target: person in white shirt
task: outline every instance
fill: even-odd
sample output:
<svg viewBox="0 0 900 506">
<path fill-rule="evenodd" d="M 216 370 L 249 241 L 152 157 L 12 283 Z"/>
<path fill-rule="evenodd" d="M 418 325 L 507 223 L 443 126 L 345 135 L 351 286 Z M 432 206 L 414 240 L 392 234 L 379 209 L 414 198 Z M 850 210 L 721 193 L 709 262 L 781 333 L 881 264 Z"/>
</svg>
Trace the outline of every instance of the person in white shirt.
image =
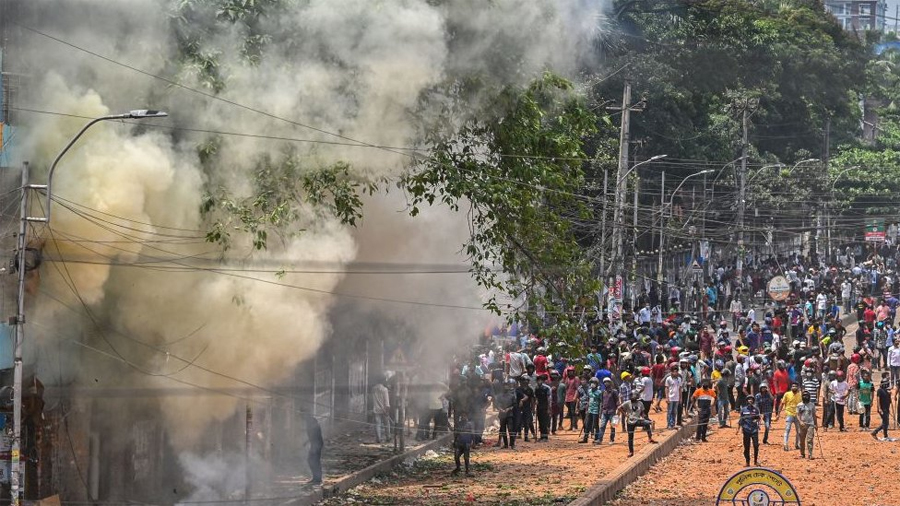
<svg viewBox="0 0 900 506">
<path fill-rule="evenodd" d="M 732 316 L 732 329 L 737 331 L 740 318 L 742 317 L 743 311 L 742 304 L 738 297 L 735 297 L 731 302 L 729 310 Z"/>
<path fill-rule="evenodd" d="M 509 363 L 507 364 L 508 370 L 507 369 L 508 378 L 518 378 L 526 372 L 527 356 L 523 353 L 518 352 L 511 348 L 509 352 Z"/>
<path fill-rule="evenodd" d="M 850 390 L 849 384 L 846 382 L 843 371 L 837 371 L 837 379 L 833 380 L 830 385 L 830 389 L 832 394 L 831 400 L 834 404 L 837 420 L 839 425 L 839 429 L 842 433 L 846 431 L 844 423 L 844 409 Z"/>
<path fill-rule="evenodd" d="M 900 338 L 899 340 L 895 334 L 893 344 L 888 350 L 888 365 L 890 369 L 891 386 L 893 387 L 897 385 L 900 380 Z"/>
<path fill-rule="evenodd" d="M 650 323 L 651 319 L 651 311 L 649 303 L 646 303 L 643 308 L 640 309 L 639 314 L 639 322 L 642 324 L 646 324 Z"/>
<path fill-rule="evenodd" d="M 674 365 L 671 369 L 670 375 L 666 377 L 665 384 L 668 404 L 667 415 L 667 429 L 674 429 L 676 425 L 679 409 L 679 405 L 681 401 L 681 393 L 683 380 L 679 373 L 678 366 Z"/>
<path fill-rule="evenodd" d="M 376 442 L 380 444 L 387 441 L 388 437 L 391 433 L 390 403 L 389 392 L 383 382 L 379 382 L 372 388 L 372 394 L 373 410 L 375 418 Z"/>
<path fill-rule="evenodd" d="M 849 280 L 845 280 L 841 285 L 841 289 L 842 301 L 845 315 L 851 311 L 851 297 L 852 285 Z"/>
<path fill-rule="evenodd" d="M 821 292 L 816 296 L 816 306 L 818 314 L 820 318 L 824 318 L 826 311 L 827 296 Z"/>
</svg>

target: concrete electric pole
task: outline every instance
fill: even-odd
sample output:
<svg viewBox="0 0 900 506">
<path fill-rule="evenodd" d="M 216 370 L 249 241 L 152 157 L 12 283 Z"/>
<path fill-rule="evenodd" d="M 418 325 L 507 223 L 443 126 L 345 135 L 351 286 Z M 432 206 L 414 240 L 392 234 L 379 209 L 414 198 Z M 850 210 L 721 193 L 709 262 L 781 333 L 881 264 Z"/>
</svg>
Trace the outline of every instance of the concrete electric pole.
<svg viewBox="0 0 900 506">
<path fill-rule="evenodd" d="M 624 86 L 622 106 L 611 110 L 621 111 L 619 156 L 614 199 L 615 198 L 613 218 L 613 256 L 610 263 L 609 272 L 604 273 L 608 280 L 614 273 L 615 277 L 612 281 L 610 293 L 610 320 L 618 319 L 622 297 L 623 276 L 625 269 L 623 246 L 625 193 L 626 187 L 626 176 L 628 169 L 630 133 L 630 111 L 643 111 L 643 102 L 631 105 L 631 84 L 626 82 Z"/>
</svg>

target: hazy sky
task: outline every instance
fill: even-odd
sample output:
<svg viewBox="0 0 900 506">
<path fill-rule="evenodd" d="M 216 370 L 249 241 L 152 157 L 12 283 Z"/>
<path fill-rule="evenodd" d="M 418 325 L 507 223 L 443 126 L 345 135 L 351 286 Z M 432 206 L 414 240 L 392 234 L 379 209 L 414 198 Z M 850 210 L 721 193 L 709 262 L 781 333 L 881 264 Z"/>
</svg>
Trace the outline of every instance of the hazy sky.
<svg viewBox="0 0 900 506">
<path fill-rule="evenodd" d="M 887 0 L 888 6 L 886 16 L 886 25 L 889 30 L 893 28 L 895 22 L 893 18 L 897 17 L 897 6 L 900 5 L 900 0 Z"/>
</svg>

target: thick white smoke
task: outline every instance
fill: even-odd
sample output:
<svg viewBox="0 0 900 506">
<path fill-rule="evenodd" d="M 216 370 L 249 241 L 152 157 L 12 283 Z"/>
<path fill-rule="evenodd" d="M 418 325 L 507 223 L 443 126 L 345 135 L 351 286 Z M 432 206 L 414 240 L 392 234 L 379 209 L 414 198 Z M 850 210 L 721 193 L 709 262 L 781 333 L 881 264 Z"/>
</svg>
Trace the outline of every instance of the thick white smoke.
<svg viewBox="0 0 900 506">
<path fill-rule="evenodd" d="M 222 136 L 218 167 L 204 173 L 195 151 L 204 134 L 101 123 L 68 154 L 54 182 L 57 195 L 82 206 L 90 220 L 54 204 L 53 235 L 45 234 L 47 255 L 94 262 L 44 266 L 37 314 L 54 318 L 55 328 L 70 331 L 86 321 L 52 298 L 59 299 L 83 313 L 82 300 L 97 319 L 125 334 L 181 357 L 196 358 L 197 365 L 264 386 L 278 385 L 329 336 L 328 310 L 335 298 L 281 284 L 332 292 L 344 278 L 339 274 L 293 274 L 213 272 L 209 269 L 324 261 L 339 267 L 359 258 L 385 262 L 465 262 L 457 251 L 467 231 L 461 217 L 439 210 L 416 222 L 402 214 L 403 201 L 394 192 L 387 200 L 377 197 L 365 207 L 364 230 L 355 232 L 331 219 L 313 215 L 298 225 L 306 231 L 259 253 L 239 246 L 222 257 L 216 246 L 204 242 L 199 208 L 204 185 L 226 185 L 238 194 L 249 191 L 254 162 L 263 154 L 277 153 L 283 143 L 256 137 Z M 375 145 L 410 146 L 418 142 L 412 114 L 424 92 L 449 79 L 478 72 L 502 82 L 526 82 L 548 67 L 571 75 L 589 45 L 602 5 L 578 0 L 476 0 L 437 2 L 421 0 L 309 0 L 285 3 L 286 12 L 259 20 L 264 30 L 293 36 L 267 45 L 259 64 L 250 67 L 239 57 L 243 34 L 239 29 L 221 30 L 202 50 L 221 49 L 218 59 L 225 86 L 220 98 Z M 328 141 L 342 140 L 187 91 L 25 31 L 25 56 L 36 62 L 32 108 L 91 117 L 146 106 L 170 110 L 169 126 Z M 71 7 L 49 0 L 33 2 L 34 17 L 22 20 L 59 38 L 153 74 L 171 76 L 177 61 L 166 0 L 84 0 Z M 348 279 L 340 286 L 342 291 L 400 299 L 435 300 L 478 307 L 481 294 L 464 275 L 455 277 Z M 293 143 L 311 167 L 347 160 L 358 177 L 398 176 L 410 160 L 391 151 L 339 145 Z M 238 400 L 212 396 L 204 398 L 167 398 L 162 405 L 178 445 L 193 442 L 211 422 L 233 416 Z M 379 304 L 373 307 L 420 322 L 424 339 L 432 339 L 437 328 L 442 342 L 478 331 L 483 315 Z M 37 167 L 44 167 L 84 120 L 34 115 L 26 151 Z M 115 352 L 147 372 L 169 374 L 187 365 L 108 331 Z M 241 386 L 190 366 L 173 377 L 213 388 Z M 159 259 L 173 259 L 191 269 L 151 269 Z M 203 87 L 189 71 L 177 75 L 189 87 Z M 145 377 L 148 384 L 171 387 L 170 379 Z M 65 281 L 69 275 L 82 301 L 75 297 Z M 105 265 L 142 263 L 147 268 Z M 235 244 L 250 243 L 237 236 Z"/>
</svg>

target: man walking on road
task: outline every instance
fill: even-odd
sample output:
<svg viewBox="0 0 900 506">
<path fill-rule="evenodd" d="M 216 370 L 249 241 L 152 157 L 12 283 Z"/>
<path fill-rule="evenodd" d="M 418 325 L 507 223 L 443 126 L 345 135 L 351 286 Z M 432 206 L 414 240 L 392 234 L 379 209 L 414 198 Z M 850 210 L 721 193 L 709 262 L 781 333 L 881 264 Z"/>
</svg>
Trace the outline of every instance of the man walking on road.
<svg viewBox="0 0 900 506">
<path fill-rule="evenodd" d="M 634 455 L 634 433 L 637 428 L 642 427 L 647 431 L 648 437 L 648 442 L 654 444 L 658 442 L 653 439 L 651 421 L 643 416 L 643 404 L 639 399 L 637 392 L 633 392 L 630 400 L 623 403 L 619 408 L 619 412 L 628 435 L 629 458 Z"/>
<path fill-rule="evenodd" d="M 799 386 L 795 381 L 791 386 L 791 390 L 784 395 L 782 405 L 783 411 L 785 415 L 785 429 L 783 439 L 784 451 L 789 451 L 789 444 L 791 429 L 795 427 L 795 439 L 799 441 L 799 424 L 797 420 L 797 407 L 801 401 L 801 395 L 799 392 Z M 799 442 L 794 445 L 799 447 Z"/>
<path fill-rule="evenodd" d="M 306 427 L 307 437 L 305 444 L 309 446 L 307 461 L 312 476 L 308 483 L 310 485 L 321 485 L 323 475 L 321 461 L 322 451 L 324 447 L 324 441 L 320 425 L 315 417 L 310 414 L 304 414 L 303 419 Z"/>
<path fill-rule="evenodd" d="M 816 405 L 812 402 L 809 394 L 805 391 L 802 395 L 803 402 L 797 406 L 797 410 L 799 423 L 800 450 L 801 458 L 808 458 L 813 461 L 813 449 L 815 433 L 817 429 Z"/>
<path fill-rule="evenodd" d="M 758 467 L 759 441 L 759 431 L 760 413 L 755 404 L 755 398 L 752 396 L 748 396 L 740 412 L 739 426 L 743 434 L 743 443 L 744 455 L 747 467 L 750 467 L 750 445 L 752 441 L 753 447 L 754 465 Z"/>
<path fill-rule="evenodd" d="M 762 382 L 759 388 L 759 392 L 755 396 L 756 406 L 762 417 L 765 429 L 763 439 L 763 445 L 768 444 L 768 440 L 771 424 L 774 408 L 774 398 L 769 392 L 768 383 Z"/>
<path fill-rule="evenodd" d="M 891 405 L 890 382 L 887 376 L 883 375 L 880 386 L 877 392 L 877 411 L 880 416 L 881 424 L 871 433 L 874 439 L 878 439 L 877 435 L 879 431 L 883 431 L 884 435 L 884 439 L 888 439 L 889 416 Z"/>
</svg>

